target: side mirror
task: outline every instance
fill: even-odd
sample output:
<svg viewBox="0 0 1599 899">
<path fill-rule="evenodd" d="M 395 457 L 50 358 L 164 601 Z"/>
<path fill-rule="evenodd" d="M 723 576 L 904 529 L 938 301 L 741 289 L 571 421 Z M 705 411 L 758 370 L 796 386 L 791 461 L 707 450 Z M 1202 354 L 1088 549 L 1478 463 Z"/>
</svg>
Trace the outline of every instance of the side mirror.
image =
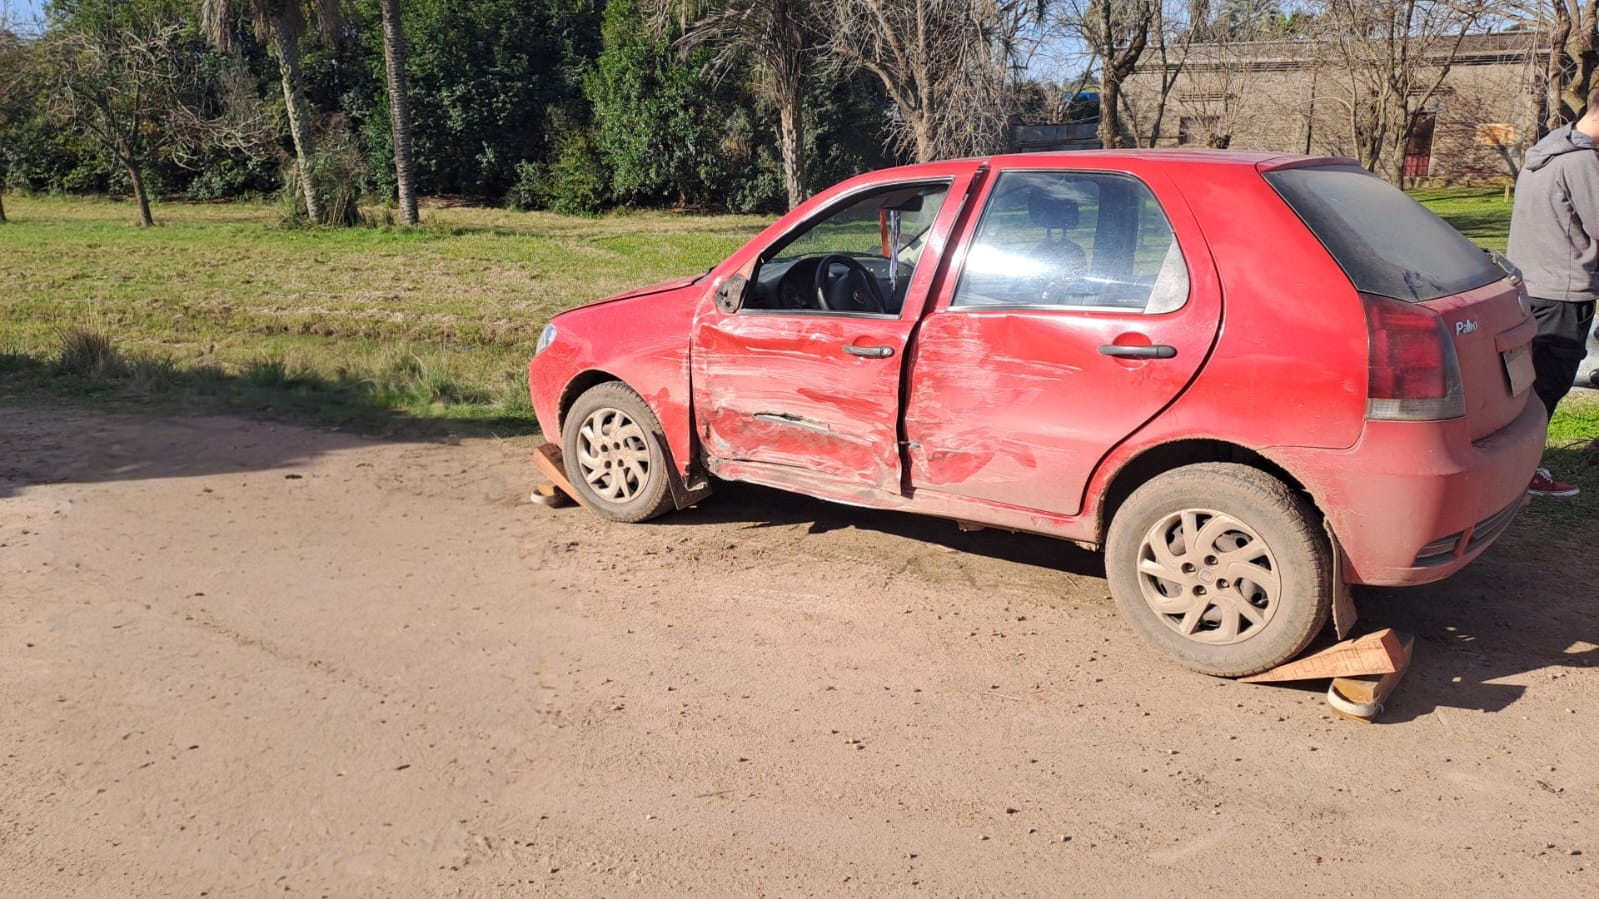
<svg viewBox="0 0 1599 899">
<path fill-rule="evenodd" d="M 716 307 L 725 314 L 734 314 L 742 307 L 749 282 L 740 274 L 734 274 L 716 288 L 714 300 Z"/>
</svg>

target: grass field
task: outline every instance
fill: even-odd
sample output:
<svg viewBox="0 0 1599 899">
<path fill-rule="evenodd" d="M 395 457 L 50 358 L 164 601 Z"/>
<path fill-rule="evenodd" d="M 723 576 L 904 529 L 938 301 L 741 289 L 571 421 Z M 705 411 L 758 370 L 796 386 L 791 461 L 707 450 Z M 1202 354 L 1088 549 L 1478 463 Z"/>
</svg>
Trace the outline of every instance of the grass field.
<svg viewBox="0 0 1599 899">
<path fill-rule="evenodd" d="M 1425 205 L 1478 245 L 1503 252 L 1506 244 L 1511 205 L 1502 187 L 1417 190 L 1410 193 L 1412 197 Z"/>
<path fill-rule="evenodd" d="M 278 227 L 275 206 L 161 204 L 153 230 L 130 227 L 134 212 L 125 202 L 10 197 L 5 200 L 11 222 L 0 227 L 0 387 L 9 398 L 59 401 L 86 396 L 144 403 L 267 410 L 326 421 L 386 421 L 395 417 L 453 422 L 489 421 L 503 428 L 532 428 L 524 371 L 540 330 L 554 312 L 631 287 L 703 270 L 748 239 L 766 221 L 739 217 L 696 218 L 650 213 L 587 219 L 470 208 L 426 209 L 420 229 L 303 230 Z"/>
<path fill-rule="evenodd" d="M 525 385 L 525 365 L 542 326 L 558 311 L 635 286 L 702 271 L 740 245 L 768 221 L 757 217 L 694 217 L 642 212 L 591 219 L 474 208 L 427 208 L 419 229 L 304 230 L 280 227 L 274 206 L 161 204 L 154 229 L 137 229 L 130 204 L 110 201 L 7 196 L 9 223 L 0 227 L 0 398 L 8 402 L 130 404 L 183 409 L 237 409 L 329 423 L 392 427 L 409 421 L 457 427 L 486 425 L 501 433 L 534 431 Z M 1582 393 L 1565 403 L 1551 429 L 1550 466 L 1599 496 L 1599 458 L 1589 444 L 1599 437 L 1599 402 Z M 1418 192 L 1416 196 L 1480 245 L 1503 249 L 1510 208 L 1501 188 Z"/>
</svg>

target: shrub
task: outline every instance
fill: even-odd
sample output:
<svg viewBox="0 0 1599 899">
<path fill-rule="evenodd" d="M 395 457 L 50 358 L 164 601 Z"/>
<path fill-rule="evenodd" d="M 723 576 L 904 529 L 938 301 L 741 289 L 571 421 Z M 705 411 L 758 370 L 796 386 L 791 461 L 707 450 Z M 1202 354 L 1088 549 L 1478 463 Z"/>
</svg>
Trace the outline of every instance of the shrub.
<svg viewBox="0 0 1599 899">
<path fill-rule="evenodd" d="M 605 169 L 587 134 L 569 131 L 560 140 L 554 162 L 546 165 L 523 161 L 516 166 L 517 181 L 507 196 L 507 205 L 514 209 L 546 209 L 568 215 L 592 215 L 598 213 L 608 201 L 606 186 L 608 179 Z"/>
<path fill-rule="evenodd" d="M 54 374 L 94 381 L 112 380 L 125 376 L 129 369 L 127 361 L 108 336 L 99 331 L 78 327 L 68 331 L 63 335 L 57 357 L 52 368 Z"/>
</svg>

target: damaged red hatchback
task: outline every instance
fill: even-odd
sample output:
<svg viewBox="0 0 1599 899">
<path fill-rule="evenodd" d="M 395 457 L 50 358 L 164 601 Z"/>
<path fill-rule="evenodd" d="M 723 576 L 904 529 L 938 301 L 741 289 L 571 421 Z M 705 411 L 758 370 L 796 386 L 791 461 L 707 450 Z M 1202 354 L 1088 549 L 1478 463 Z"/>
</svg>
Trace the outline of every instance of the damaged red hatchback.
<svg viewBox="0 0 1599 899">
<path fill-rule="evenodd" d="M 568 477 L 585 505 L 617 521 L 641 521 L 700 501 L 714 478 L 752 482 L 859 506 L 895 509 L 1051 536 L 1105 550 L 1110 593 L 1142 637 L 1190 668 L 1227 677 L 1259 672 L 1294 657 L 1323 629 L 1342 584 L 1414 585 L 1448 577 L 1481 553 L 1515 516 L 1543 447 L 1545 414 L 1530 392 L 1533 326 L 1515 271 L 1351 160 L 1221 152 L 1134 151 L 1001 156 L 888 169 L 848 180 L 807 201 L 704 276 L 643 289 L 558 315 L 543 334 L 529 372 L 532 398 L 543 432 L 560 441 Z"/>
</svg>

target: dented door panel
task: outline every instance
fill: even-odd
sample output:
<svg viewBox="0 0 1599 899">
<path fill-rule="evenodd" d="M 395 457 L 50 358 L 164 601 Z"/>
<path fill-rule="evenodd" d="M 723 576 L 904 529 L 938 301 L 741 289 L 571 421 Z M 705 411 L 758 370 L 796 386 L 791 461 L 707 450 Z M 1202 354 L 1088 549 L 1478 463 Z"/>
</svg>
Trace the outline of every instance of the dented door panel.
<svg viewBox="0 0 1599 899">
<path fill-rule="evenodd" d="M 902 467 L 899 440 L 902 377 L 906 351 L 932 285 L 936 284 L 943 254 L 980 164 L 964 162 L 909 170 L 927 175 L 877 182 L 861 178 L 807 205 L 813 223 L 854 198 L 914 184 L 947 185 L 934 221 L 921 240 L 919 257 L 905 284 L 898 314 L 857 314 L 827 311 L 743 308 L 729 312 L 710 301 L 702 303 L 694 322 L 691 359 L 696 430 L 707 465 L 715 472 L 726 462 L 739 463 L 740 480 L 784 484 L 782 469 L 803 470 L 810 481 L 833 481 L 844 491 L 874 490 L 891 497 L 902 492 Z M 803 229 L 803 225 L 770 233 L 730 261 L 725 277 L 744 276 L 756 282 L 769 247 L 779 247 Z M 772 466 L 771 475 L 763 477 L 761 466 Z"/>
<path fill-rule="evenodd" d="M 710 457 L 797 467 L 887 489 L 897 485 L 899 468 L 895 431 L 898 409 L 898 386 L 907 326 L 899 320 L 836 316 L 744 315 L 724 316 L 701 327 L 695 352 L 703 362 L 696 400 L 700 441 Z M 875 358 L 847 353 L 850 347 L 886 347 L 891 354 Z"/>
<path fill-rule="evenodd" d="M 1175 315 L 1159 322 L 1124 316 L 1095 316 L 1042 312 L 944 313 L 929 316 L 920 334 L 906 416 L 911 483 L 919 490 L 935 490 L 1063 515 L 1079 513 L 1085 486 L 1099 460 L 1180 392 L 1202 362 L 1214 332 L 1214 320 Z M 1098 347 L 1114 345 L 1174 346 L 1178 353 L 1172 358 L 1129 359 L 1102 355 Z"/>
<path fill-rule="evenodd" d="M 946 280 L 947 287 L 918 332 L 909 372 L 905 426 L 909 482 L 915 493 L 934 492 L 1064 516 L 1081 513 L 1087 484 L 1102 459 L 1184 391 L 1210 353 L 1220 324 L 1221 296 L 1205 242 L 1185 204 L 1168 181 L 1150 172 L 1062 168 L 1003 172 L 989 184 L 981 203 L 983 217 L 958 249 L 960 263 Z M 1037 257 L 1061 242 L 1072 245 L 1074 271 L 1058 274 Z M 1040 227 L 1047 242 L 1018 250 L 1004 245 L 1009 230 L 1013 246 L 1026 237 Z"/>
</svg>

